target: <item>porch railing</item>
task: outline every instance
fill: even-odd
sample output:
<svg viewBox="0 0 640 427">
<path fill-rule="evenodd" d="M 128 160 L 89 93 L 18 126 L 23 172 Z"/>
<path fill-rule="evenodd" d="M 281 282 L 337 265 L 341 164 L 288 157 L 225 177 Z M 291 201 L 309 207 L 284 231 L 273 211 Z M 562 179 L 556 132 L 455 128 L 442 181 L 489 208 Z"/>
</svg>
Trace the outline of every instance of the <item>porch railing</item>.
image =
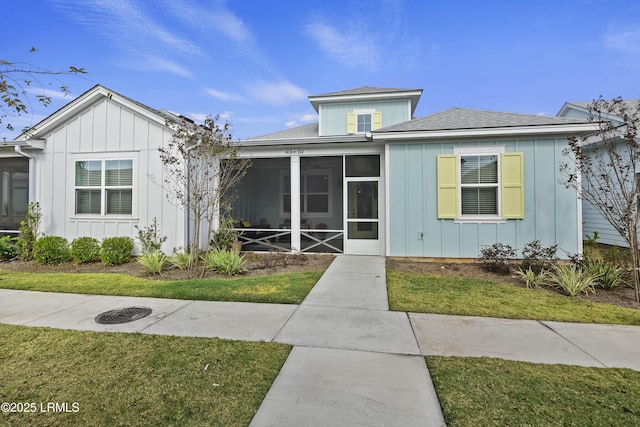
<svg viewBox="0 0 640 427">
<path fill-rule="evenodd" d="M 243 249 L 254 249 L 272 251 L 282 251 L 287 252 L 291 251 L 291 229 L 251 228 L 234 228 L 239 234 L 238 240 L 243 244 Z M 318 252 L 343 253 L 343 242 L 344 230 L 317 229 L 300 229 L 302 252 Z"/>
</svg>

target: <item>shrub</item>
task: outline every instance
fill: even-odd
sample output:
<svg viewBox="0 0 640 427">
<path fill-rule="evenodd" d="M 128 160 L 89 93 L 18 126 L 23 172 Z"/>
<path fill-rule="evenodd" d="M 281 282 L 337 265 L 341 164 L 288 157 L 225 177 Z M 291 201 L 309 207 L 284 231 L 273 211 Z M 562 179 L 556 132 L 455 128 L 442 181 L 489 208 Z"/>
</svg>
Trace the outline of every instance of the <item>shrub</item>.
<svg viewBox="0 0 640 427">
<path fill-rule="evenodd" d="M 222 274 L 233 275 L 241 274 L 246 272 L 245 263 L 245 258 L 234 252 L 229 250 L 212 250 L 209 254 L 206 260 L 208 268 Z"/>
<path fill-rule="evenodd" d="M 39 236 L 39 228 L 42 216 L 41 210 L 38 202 L 33 202 L 28 204 L 28 209 L 25 221 L 20 221 L 20 231 L 17 243 L 20 259 L 27 261 L 33 260 L 33 255 L 34 245 Z"/>
<path fill-rule="evenodd" d="M 169 257 L 168 260 L 172 265 L 181 270 L 189 269 L 193 266 L 194 262 L 194 257 L 191 251 L 185 250 L 187 251 L 179 252 L 174 251 L 173 256 Z"/>
<path fill-rule="evenodd" d="M 234 225 L 233 219 L 228 218 L 220 220 L 220 225 L 218 230 L 214 231 L 210 243 L 210 247 L 215 250 L 227 251 L 232 249 L 232 243 L 236 242 L 238 239 L 239 232 L 233 229 Z"/>
<path fill-rule="evenodd" d="M 626 284 L 625 271 L 621 268 L 610 262 L 598 260 L 587 260 L 583 263 L 582 268 L 594 277 L 597 286 L 606 289 L 612 289 L 622 285 Z"/>
<path fill-rule="evenodd" d="M 144 254 L 138 258 L 138 262 L 149 270 L 153 274 L 160 274 L 165 265 L 167 261 L 167 256 L 163 253 L 157 250 L 155 252 L 149 253 Z"/>
<path fill-rule="evenodd" d="M 593 276 L 576 265 L 572 264 L 560 265 L 554 266 L 554 272 L 552 280 L 553 284 L 558 288 L 562 290 L 569 296 L 574 297 L 582 293 L 588 294 L 590 292 L 595 293 L 594 284 L 595 286 L 595 280 Z"/>
<path fill-rule="evenodd" d="M 149 254 L 155 251 L 160 251 L 162 244 L 167 240 L 167 236 L 161 236 L 156 217 L 154 217 L 150 225 L 141 229 L 136 225 L 135 227 L 137 231 L 137 238 L 140 242 L 142 254 Z"/>
<path fill-rule="evenodd" d="M 119 265 L 130 261 L 134 247 L 133 239 L 129 237 L 111 237 L 104 240 L 101 245 L 100 256 L 102 263 L 106 265 Z"/>
<path fill-rule="evenodd" d="M 47 265 L 57 265 L 63 262 L 67 262 L 71 260 L 71 254 L 69 244 L 66 238 L 59 236 L 44 236 L 35 241 L 33 248 L 33 257 L 36 262 Z"/>
<path fill-rule="evenodd" d="M 11 259 L 16 257 L 18 253 L 16 245 L 16 239 L 8 235 L 7 235 L 0 238 L 0 257 L 3 261 L 7 261 Z"/>
<path fill-rule="evenodd" d="M 512 259 L 516 257 L 516 250 L 507 244 L 497 243 L 481 248 L 481 255 L 480 259 L 484 269 L 489 271 L 501 274 L 509 274 L 511 270 Z"/>
<path fill-rule="evenodd" d="M 100 244 L 97 239 L 90 237 L 79 237 L 81 238 L 74 239 L 71 244 L 71 257 L 74 262 L 79 263 L 85 263 L 96 262 L 100 260 Z"/>
<path fill-rule="evenodd" d="M 545 270 L 550 270 L 557 261 L 557 253 L 558 245 L 543 246 L 539 240 L 534 240 L 525 244 L 522 250 L 523 259 L 522 264 L 522 269 L 526 270 L 530 269 L 535 273 Z"/>
<path fill-rule="evenodd" d="M 515 273 L 524 281 L 527 288 L 537 288 L 550 282 L 552 278 L 552 276 L 548 271 L 543 269 L 538 272 L 533 271 L 531 268 L 527 269 L 526 271 L 521 268 Z"/>
</svg>

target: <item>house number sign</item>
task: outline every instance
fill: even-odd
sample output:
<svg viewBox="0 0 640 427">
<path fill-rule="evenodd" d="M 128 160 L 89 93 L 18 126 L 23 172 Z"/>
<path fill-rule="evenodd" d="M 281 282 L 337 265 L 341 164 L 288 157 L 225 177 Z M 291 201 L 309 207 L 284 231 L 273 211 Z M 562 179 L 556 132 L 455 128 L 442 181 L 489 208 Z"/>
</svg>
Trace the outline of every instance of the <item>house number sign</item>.
<svg viewBox="0 0 640 427">
<path fill-rule="evenodd" d="M 304 149 L 297 148 L 295 149 L 287 149 L 283 150 L 284 154 L 287 155 L 299 155 L 304 154 Z"/>
</svg>

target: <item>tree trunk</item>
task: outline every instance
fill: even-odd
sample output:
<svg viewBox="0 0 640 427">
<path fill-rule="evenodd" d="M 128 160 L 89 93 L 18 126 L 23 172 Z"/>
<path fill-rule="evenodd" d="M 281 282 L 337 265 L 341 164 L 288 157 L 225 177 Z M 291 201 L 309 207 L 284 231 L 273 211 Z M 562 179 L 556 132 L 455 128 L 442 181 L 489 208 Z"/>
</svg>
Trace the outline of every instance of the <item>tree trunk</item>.
<svg viewBox="0 0 640 427">
<path fill-rule="evenodd" d="M 640 302 L 640 257 L 638 252 L 637 233 L 630 243 L 630 249 L 632 258 L 633 270 L 634 293 L 636 302 Z"/>
</svg>

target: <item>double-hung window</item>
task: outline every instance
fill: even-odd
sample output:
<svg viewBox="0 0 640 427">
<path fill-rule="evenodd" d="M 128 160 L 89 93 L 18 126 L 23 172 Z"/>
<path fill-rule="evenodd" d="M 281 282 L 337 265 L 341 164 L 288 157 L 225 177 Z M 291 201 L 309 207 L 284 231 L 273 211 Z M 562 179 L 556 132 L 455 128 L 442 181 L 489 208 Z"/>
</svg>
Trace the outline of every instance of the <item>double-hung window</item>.
<svg viewBox="0 0 640 427">
<path fill-rule="evenodd" d="M 490 215 L 499 216 L 498 195 L 498 189 L 499 185 L 498 178 L 498 154 L 491 155 L 459 156 L 460 162 L 460 183 L 461 215 L 474 215 L 479 216 Z"/>
<path fill-rule="evenodd" d="M 524 184 L 523 153 L 505 152 L 503 147 L 456 147 L 453 154 L 439 155 L 437 159 L 437 186 L 438 218 L 478 222 L 502 221 L 506 219 L 524 219 Z"/>
<path fill-rule="evenodd" d="M 115 159 L 113 160 L 83 160 L 75 162 L 75 214 L 106 215 L 132 215 L 133 181 L 133 159 Z"/>
</svg>

